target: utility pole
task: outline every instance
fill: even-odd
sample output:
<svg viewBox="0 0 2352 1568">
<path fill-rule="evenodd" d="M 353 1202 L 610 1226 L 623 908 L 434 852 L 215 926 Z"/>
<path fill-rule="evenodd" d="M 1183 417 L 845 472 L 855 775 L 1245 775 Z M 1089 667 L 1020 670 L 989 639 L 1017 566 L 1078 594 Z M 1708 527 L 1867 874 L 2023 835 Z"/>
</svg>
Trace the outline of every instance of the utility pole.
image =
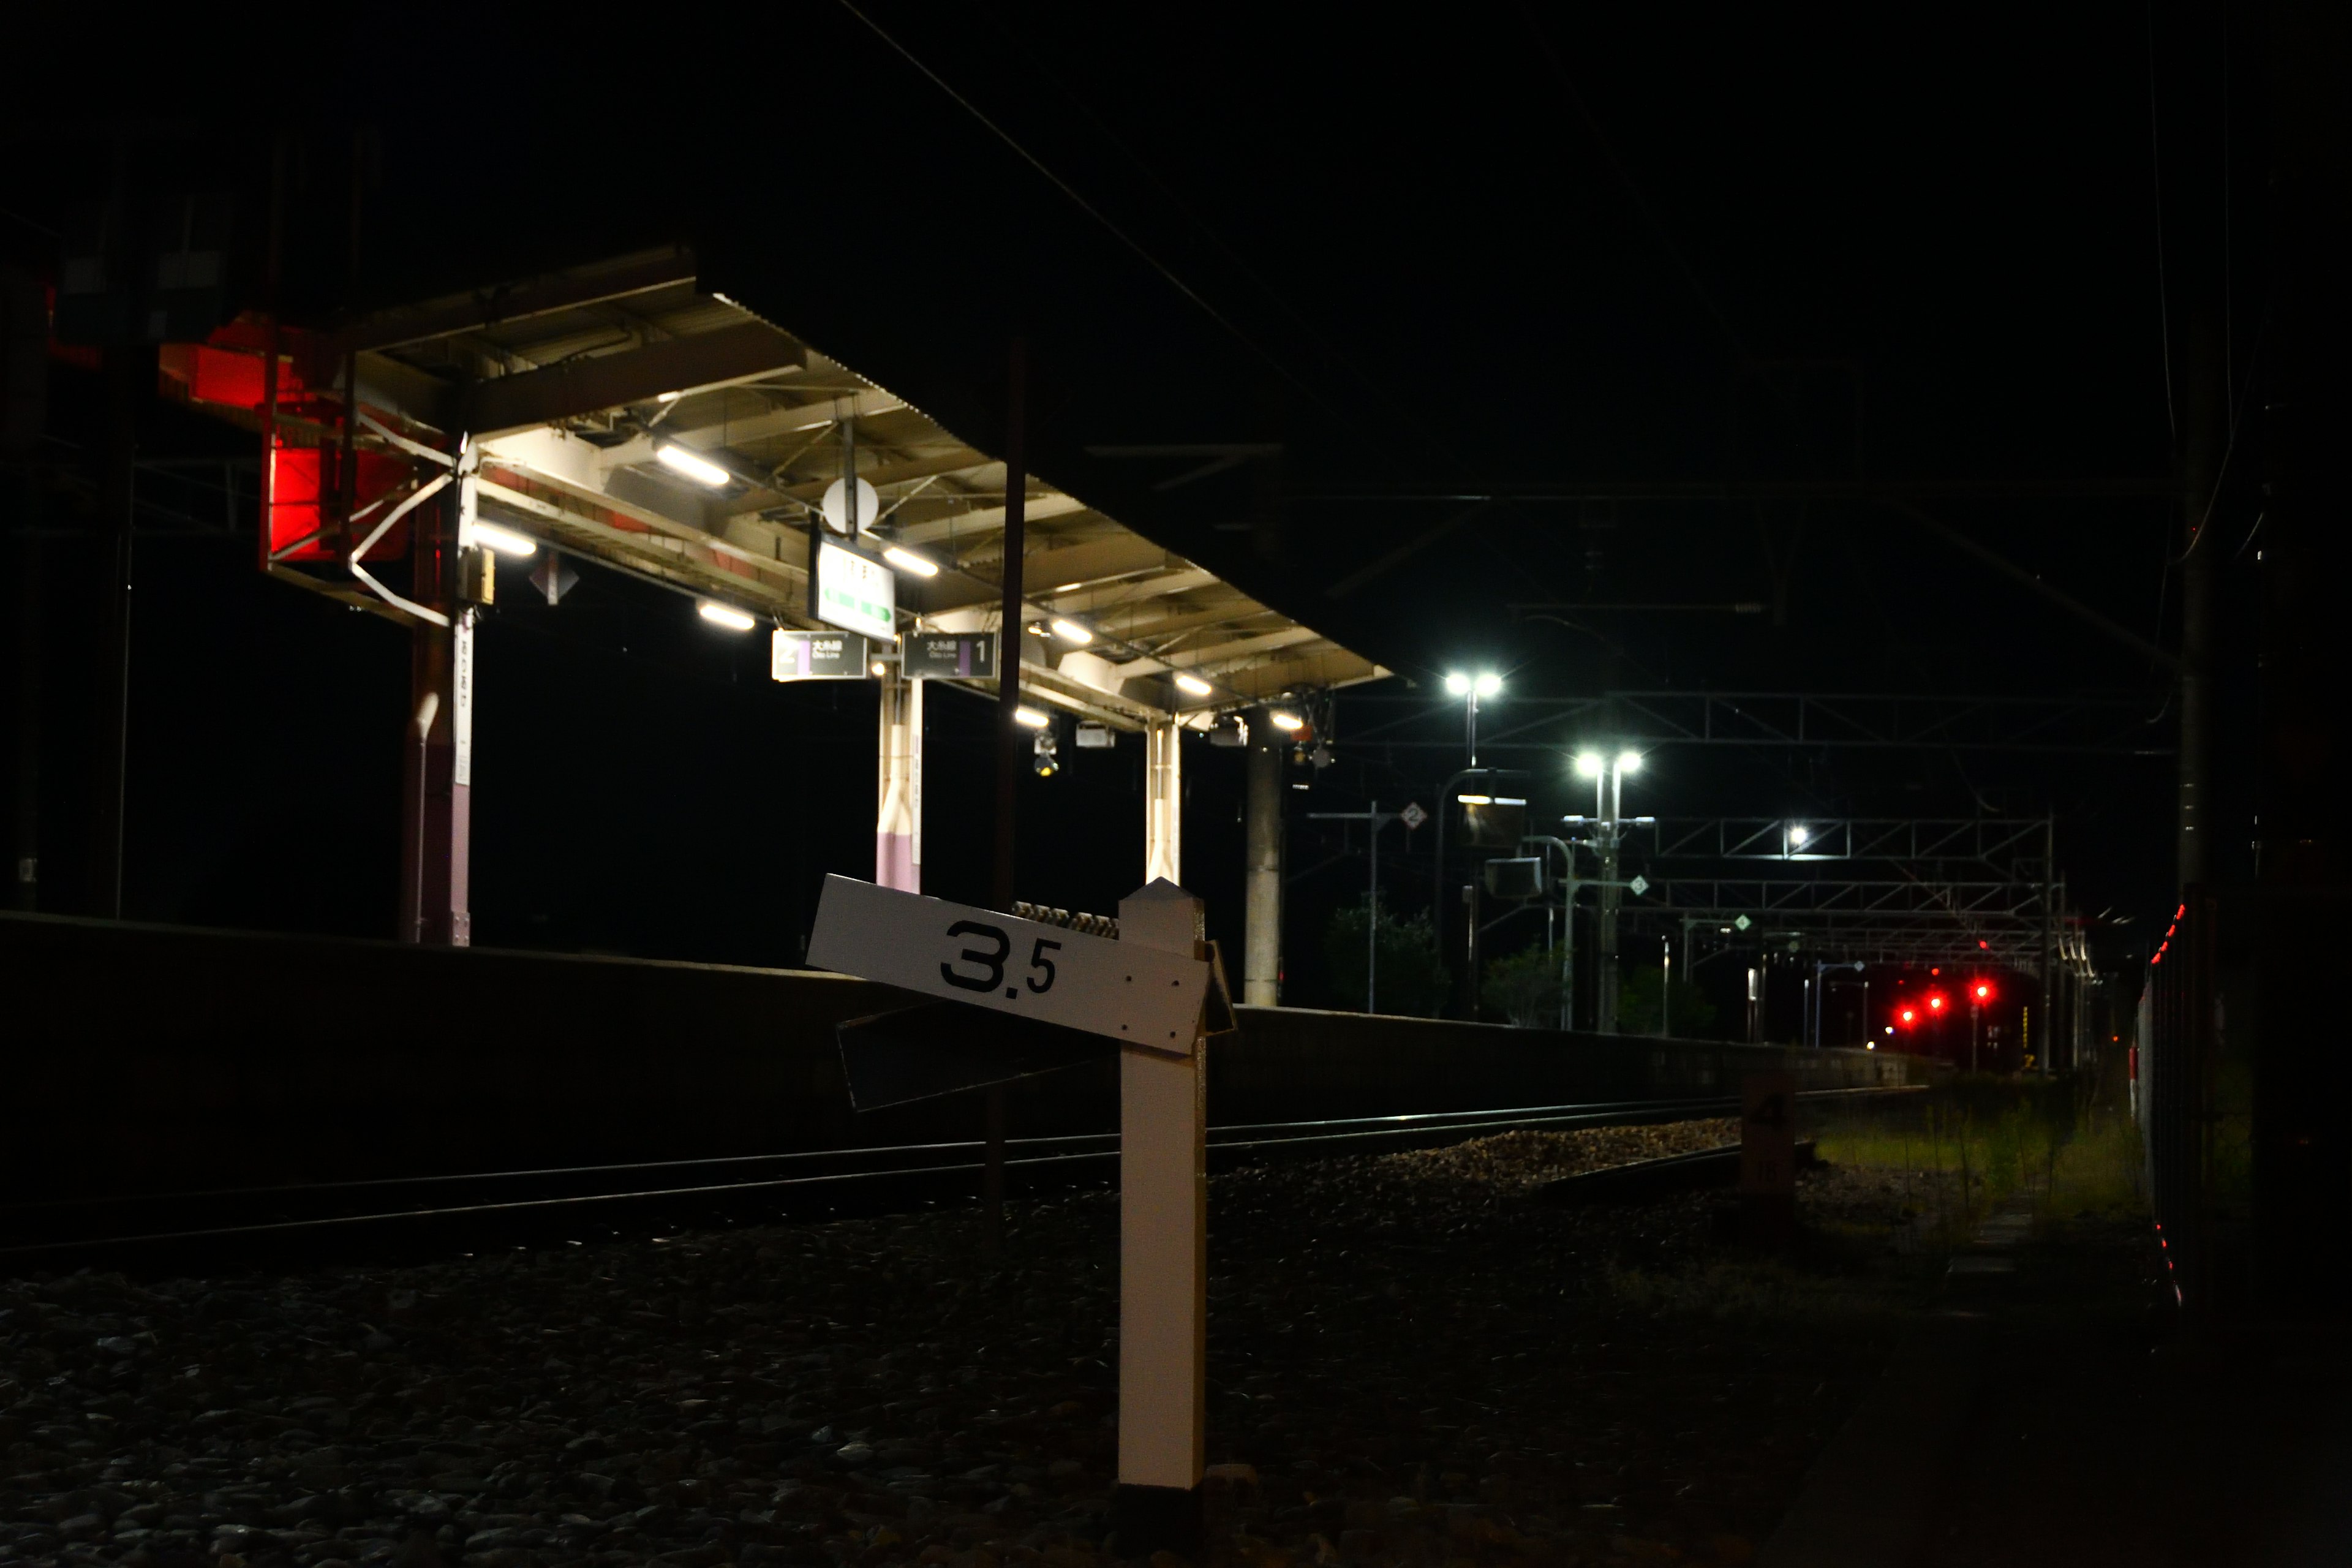
<svg viewBox="0 0 2352 1568">
<path fill-rule="evenodd" d="M 2054 955 L 2055 937 L 2053 903 L 2056 890 L 2054 866 L 2054 816 L 2053 812 L 2045 817 L 2044 860 L 2042 891 L 2042 918 L 2039 963 L 2040 1001 L 2047 1018 L 2050 1015 L 2055 975 Z M 2184 715 L 2183 752 L 2187 752 L 2186 720 Z M 2045 1047 L 2043 1070 L 2048 1071 L 2047 1051 Z"/>
<path fill-rule="evenodd" d="M 1472 767 L 1457 771 L 1440 785 L 1433 805 L 1435 830 L 1433 880 L 1432 926 L 1441 957 L 1444 954 L 1444 917 L 1446 907 L 1445 825 L 1450 811 L 1460 803 L 1454 798 L 1457 786 L 1468 778 L 1484 775 L 1497 777 L 1520 775 L 1522 770 Z M 1475 973 L 1463 991 L 1475 996 Z M 1471 941 L 1475 945 L 1475 910 L 1471 915 L 1473 934 Z M 1464 898 L 1466 903 L 1469 895 L 1465 888 Z"/>
<path fill-rule="evenodd" d="M 2211 837 L 2210 766 L 2211 742 L 2213 599 L 2222 549 L 2204 535 L 2213 514 L 2226 419 L 2218 329 L 2209 309 L 2191 312 L 2184 334 L 2181 426 L 2179 436 L 2181 518 L 2180 546 L 2181 638 L 2179 684 L 2178 879 L 2182 891 L 2210 879 Z"/>
<path fill-rule="evenodd" d="M 1025 342 L 1016 334 L 1009 347 L 1005 440 L 1004 522 L 1003 537 L 998 671 L 998 740 L 993 902 L 998 910 L 1010 910 L 1015 899 L 1017 808 L 1023 744 L 1028 731 L 1019 723 L 1019 676 L 1023 659 L 1024 556 L 1025 546 Z M 992 1257 L 1002 1250 L 1004 1224 L 1004 1167 L 1007 1114 L 1005 1089 L 1001 1082 L 984 1089 L 982 1247 Z M 856 474 L 844 476 L 845 513 L 854 525 L 857 511 Z M 812 540 L 822 532 L 822 521 L 812 521 Z"/>
</svg>

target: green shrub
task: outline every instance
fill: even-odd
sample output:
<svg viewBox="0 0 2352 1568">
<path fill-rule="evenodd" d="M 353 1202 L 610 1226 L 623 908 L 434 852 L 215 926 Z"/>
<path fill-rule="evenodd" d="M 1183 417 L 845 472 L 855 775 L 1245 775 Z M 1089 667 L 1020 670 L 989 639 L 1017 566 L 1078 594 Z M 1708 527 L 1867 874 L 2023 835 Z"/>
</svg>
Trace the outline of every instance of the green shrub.
<svg viewBox="0 0 2352 1568">
<path fill-rule="evenodd" d="M 1663 968 L 1656 966 L 1637 966 L 1622 970 L 1618 996 L 1618 1027 L 1622 1033 L 1652 1035 L 1661 1033 Z M 1673 985 L 1671 1016 L 1664 1019 L 1676 1038 L 1710 1038 L 1717 1015 L 1716 1007 L 1699 988 L 1685 979 L 1677 979 Z"/>
<path fill-rule="evenodd" d="M 1382 909 L 1378 921 L 1375 1006 L 1381 1014 L 1435 1017 L 1444 1002 L 1449 984 L 1433 926 L 1425 912 L 1401 919 Z M 1342 1009 L 1362 1009 L 1365 1001 L 1368 936 L 1366 904 L 1362 900 L 1336 910 L 1325 932 L 1324 948 L 1333 992 L 1332 1005 Z"/>
</svg>

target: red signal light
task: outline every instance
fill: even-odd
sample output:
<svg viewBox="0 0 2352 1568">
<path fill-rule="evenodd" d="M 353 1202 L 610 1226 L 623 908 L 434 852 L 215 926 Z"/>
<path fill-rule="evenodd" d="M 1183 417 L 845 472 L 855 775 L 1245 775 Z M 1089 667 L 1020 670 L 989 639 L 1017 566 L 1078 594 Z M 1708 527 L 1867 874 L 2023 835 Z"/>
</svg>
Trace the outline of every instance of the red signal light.
<svg viewBox="0 0 2352 1568">
<path fill-rule="evenodd" d="M 1979 1001 L 1989 999 L 1991 994 L 1991 989 L 1990 985 L 1985 984 L 1979 984 L 1975 989 L 1975 995 Z"/>
<path fill-rule="evenodd" d="M 1914 1024 L 1916 1019 L 1916 1013 L 1912 1009 L 1906 1008 L 1902 1010 L 1899 1016 L 1902 1023 L 1907 1026 Z"/>
<path fill-rule="evenodd" d="M 1934 1011 L 1941 1011 L 1946 1004 L 1946 999 L 1939 994 L 1930 995 L 1928 1003 L 1930 1009 Z"/>
</svg>

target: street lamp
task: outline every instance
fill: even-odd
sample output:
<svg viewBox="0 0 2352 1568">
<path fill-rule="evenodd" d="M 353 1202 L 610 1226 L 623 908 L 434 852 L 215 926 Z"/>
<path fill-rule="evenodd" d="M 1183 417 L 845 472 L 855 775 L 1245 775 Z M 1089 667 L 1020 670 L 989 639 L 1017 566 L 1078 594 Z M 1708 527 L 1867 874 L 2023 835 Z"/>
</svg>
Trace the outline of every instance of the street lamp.
<svg viewBox="0 0 2352 1568">
<path fill-rule="evenodd" d="M 1576 754 L 1573 766 L 1578 776 L 1593 779 L 1596 792 L 1595 846 L 1600 853 L 1601 868 L 1597 931 L 1597 968 L 1595 992 L 1595 1029 L 1601 1034 L 1615 1034 L 1618 994 L 1617 916 L 1620 900 L 1619 855 L 1624 824 L 1622 818 L 1622 787 L 1624 775 L 1640 771 L 1644 758 L 1631 748 L 1619 751 L 1612 759 L 1599 750 L 1586 749 Z"/>
<path fill-rule="evenodd" d="M 1448 673 L 1444 679 L 1445 690 L 1451 695 L 1466 699 L 1465 710 L 1466 740 L 1470 766 L 1476 767 L 1476 723 L 1479 699 L 1498 696 L 1503 685 L 1502 677 L 1488 670 L 1474 675 L 1459 672 Z"/>
</svg>

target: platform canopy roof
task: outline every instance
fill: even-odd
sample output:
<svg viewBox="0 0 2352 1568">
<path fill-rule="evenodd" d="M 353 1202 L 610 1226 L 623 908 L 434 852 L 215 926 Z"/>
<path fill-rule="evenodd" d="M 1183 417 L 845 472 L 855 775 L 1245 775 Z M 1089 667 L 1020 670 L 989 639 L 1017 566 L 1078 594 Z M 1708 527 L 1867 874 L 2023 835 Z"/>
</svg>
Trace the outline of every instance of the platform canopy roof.
<svg viewBox="0 0 2352 1568">
<path fill-rule="evenodd" d="M 853 421 L 855 464 L 880 498 L 870 543 L 913 552 L 940 568 L 932 577 L 898 572 L 900 633 L 996 630 L 1001 616 L 1007 468 L 895 393 L 734 300 L 698 289 L 692 253 L 670 248 L 379 312 L 349 323 L 313 351 L 322 382 L 355 364 L 360 411 L 427 443 L 464 431 L 479 447 L 478 514 L 572 552 L 738 607 L 783 626 L 809 627 L 807 575 L 812 521 L 844 463 L 843 421 Z M 1378 665 L 1275 610 L 1041 476 L 1029 477 L 1024 498 L 1023 686 L 1036 698 L 1125 729 L 1176 716 L 1197 728 L 1234 709 L 1384 676 Z M 660 455 L 674 445 L 724 472 L 718 485 L 686 476 Z M 1048 630 L 1057 620 L 1092 633 L 1087 645 Z M 390 445 L 363 421 L 359 444 Z"/>
</svg>

